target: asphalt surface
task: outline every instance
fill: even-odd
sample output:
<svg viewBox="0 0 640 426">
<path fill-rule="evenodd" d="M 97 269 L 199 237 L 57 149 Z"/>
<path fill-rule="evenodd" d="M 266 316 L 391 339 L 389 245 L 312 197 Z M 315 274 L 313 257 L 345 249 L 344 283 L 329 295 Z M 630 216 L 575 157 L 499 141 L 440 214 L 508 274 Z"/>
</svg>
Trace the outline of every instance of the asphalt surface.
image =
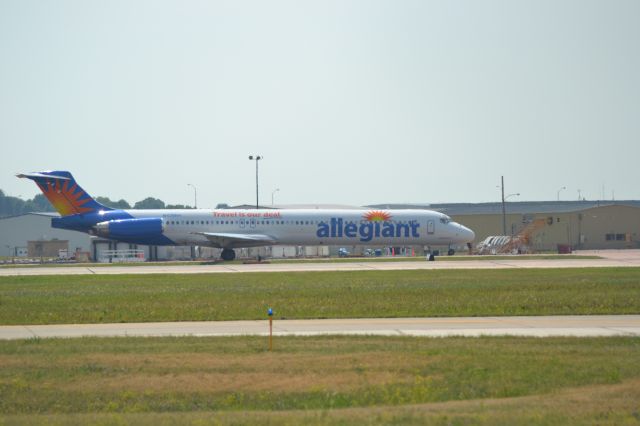
<svg viewBox="0 0 640 426">
<path fill-rule="evenodd" d="M 0 268 L 0 276 L 59 275 L 79 275 L 156 274 L 236 273 L 257 272 L 333 271 L 396 270 L 470 269 L 546 268 L 622 267 L 640 267 L 640 250 L 604 250 L 576 252 L 580 255 L 599 255 L 602 259 L 537 259 L 524 256 L 513 256 L 513 259 L 499 260 L 491 260 L 489 255 L 482 260 L 436 261 L 413 261 L 383 262 L 369 261 L 304 263 L 300 262 L 282 263 L 240 264 L 227 264 L 223 263 L 202 265 L 187 263 L 183 265 L 98 266 L 84 266 L 28 267 L 28 266 Z"/>
<path fill-rule="evenodd" d="M 594 337 L 605 336 L 640 336 L 640 315 L 603 315 L 601 316 L 547 316 L 525 317 L 483 317 L 360 319 L 286 320 L 274 320 L 273 332 L 275 336 L 349 335 L 416 336 L 430 337 L 500 335 L 545 337 L 558 336 Z M 268 320 L 263 320 L 247 321 L 177 322 L 56 325 L 0 326 L 0 340 L 39 338 L 73 338 L 87 336 L 107 337 L 128 336 L 148 337 L 155 336 L 217 336 L 268 335 Z"/>
</svg>

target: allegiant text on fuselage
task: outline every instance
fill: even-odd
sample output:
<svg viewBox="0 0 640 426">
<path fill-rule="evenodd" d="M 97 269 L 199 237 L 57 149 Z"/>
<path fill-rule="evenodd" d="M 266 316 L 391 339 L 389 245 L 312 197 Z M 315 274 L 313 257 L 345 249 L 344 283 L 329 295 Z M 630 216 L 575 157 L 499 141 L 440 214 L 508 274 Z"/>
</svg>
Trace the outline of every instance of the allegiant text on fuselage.
<svg viewBox="0 0 640 426">
<path fill-rule="evenodd" d="M 418 230 L 421 225 L 416 221 L 411 221 L 407 223 L 399 223 L 376 221 L 368 221 L 363 223 L 357 224 L 353 222 L 346 222 L 341 218 L 331 218 L 329 223 L 321 222 L 318 225 L 316 235 L 319 238 L 358 238 L 362 242 L 367 242 L 379 237 L 388 238 L 420 238 Z"/>
</svg>

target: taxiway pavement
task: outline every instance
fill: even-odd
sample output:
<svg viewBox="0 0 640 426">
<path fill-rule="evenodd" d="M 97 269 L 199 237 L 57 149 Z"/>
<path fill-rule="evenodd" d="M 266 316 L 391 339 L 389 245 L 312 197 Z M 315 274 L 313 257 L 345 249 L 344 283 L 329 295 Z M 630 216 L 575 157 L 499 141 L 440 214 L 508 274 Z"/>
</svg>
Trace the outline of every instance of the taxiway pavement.
<svg viewBox="0 0 640 426">
<path fill-rule="evenodd" d="M 345 319 L 296 320 L 274 320 L 274 336 L 347 335 L 420 336 L 429 337 L 468 336 L 487 336 L 494 335 L 549 337 L 556 336 L 596 337 L 601 336 L 640 336 L 640 315 L 600 315 L 596 316 L 560 316 L 415 318 Z M 264 320 L 244 321 L 180 322 L 95 324 L 0 326 L 0 340 L 39 338 L 71 338 L 87 336 L 106 337 L 131 336 L 143 337 L 162 336 L 217 336 L 268 335 L 268 321 Z"/>
<path fill-rule="evenodd" d="M 115 266 L 81 266 L 31 267 L 25 266 L 0 268 L 0 276 L 59 275 L 107 275 L 130 274 L 182 274 L 217 273 L 331 271 L 400 270 L 476 269 L 542 268 L 626 267 L 640 267 L 640 250 L 604 250 L 602 251 L 576 252 L 582 255 L 599 255 L 600 259 L 561 258 L 551 259 L 528 258 L 524 256 L 513 256 L 513 259 L 499 259 L 493 260 L 486 256 L 483 260 L 415 261 L 386 261 L 320 262 L 263 263 L 257 264 L 200 264 L 186 263 L 182 265 L 169 264 L 165 265 Z"/>
</svg>

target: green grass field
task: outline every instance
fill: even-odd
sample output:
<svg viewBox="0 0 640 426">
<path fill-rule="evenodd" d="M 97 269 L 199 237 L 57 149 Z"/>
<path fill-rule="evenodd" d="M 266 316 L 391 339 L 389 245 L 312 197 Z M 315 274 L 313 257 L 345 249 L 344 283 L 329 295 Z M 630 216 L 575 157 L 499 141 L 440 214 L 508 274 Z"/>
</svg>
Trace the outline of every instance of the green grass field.
<svg viewBox="0 0 640 426">
<path fill-rule="evenodd" d="M 266 339 L 257 337 L 207 338 L 101 338 L 0 341 L 0 424 L 217 424 L 352 424 L 359 423 L 425 424 L 636 424 L 640 419 L 640 338 L 461 338 L 433 339 L 402 337 L 289 337 L 276 339 L 274 352 L 265 351 Z"/>
<path fill-rule="evenodd" d="M 640 314 L 640 268 L 607 268 L 575 269 L 562 269 L 367 271 L 221 274 L 96 275 L 0 277 L 0 324 L 36 324 L 254 319 L 264 318 L 267 307 L 274 307 L 277 318 L 334 318 L 524 315 L 579 314 Z"/>
</svg>

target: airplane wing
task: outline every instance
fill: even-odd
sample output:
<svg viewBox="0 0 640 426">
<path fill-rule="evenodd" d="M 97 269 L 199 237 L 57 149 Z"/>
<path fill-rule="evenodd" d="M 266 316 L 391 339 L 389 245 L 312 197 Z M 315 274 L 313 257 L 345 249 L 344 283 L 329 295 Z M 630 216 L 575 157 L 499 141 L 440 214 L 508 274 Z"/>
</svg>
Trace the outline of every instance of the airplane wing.
<svg viewBox="0 0 640 426">
<path fill-rule="evenodd" d="M 261 234 L 247 234 L 227 233 L 195 232 L 192 234 L 202 235 L 206 237 L 213 247 L 222 248 L 238 248 L 255 247 L 273 245 L 277 243 L 275 239 L 267 235 Z"/>
</svg>

